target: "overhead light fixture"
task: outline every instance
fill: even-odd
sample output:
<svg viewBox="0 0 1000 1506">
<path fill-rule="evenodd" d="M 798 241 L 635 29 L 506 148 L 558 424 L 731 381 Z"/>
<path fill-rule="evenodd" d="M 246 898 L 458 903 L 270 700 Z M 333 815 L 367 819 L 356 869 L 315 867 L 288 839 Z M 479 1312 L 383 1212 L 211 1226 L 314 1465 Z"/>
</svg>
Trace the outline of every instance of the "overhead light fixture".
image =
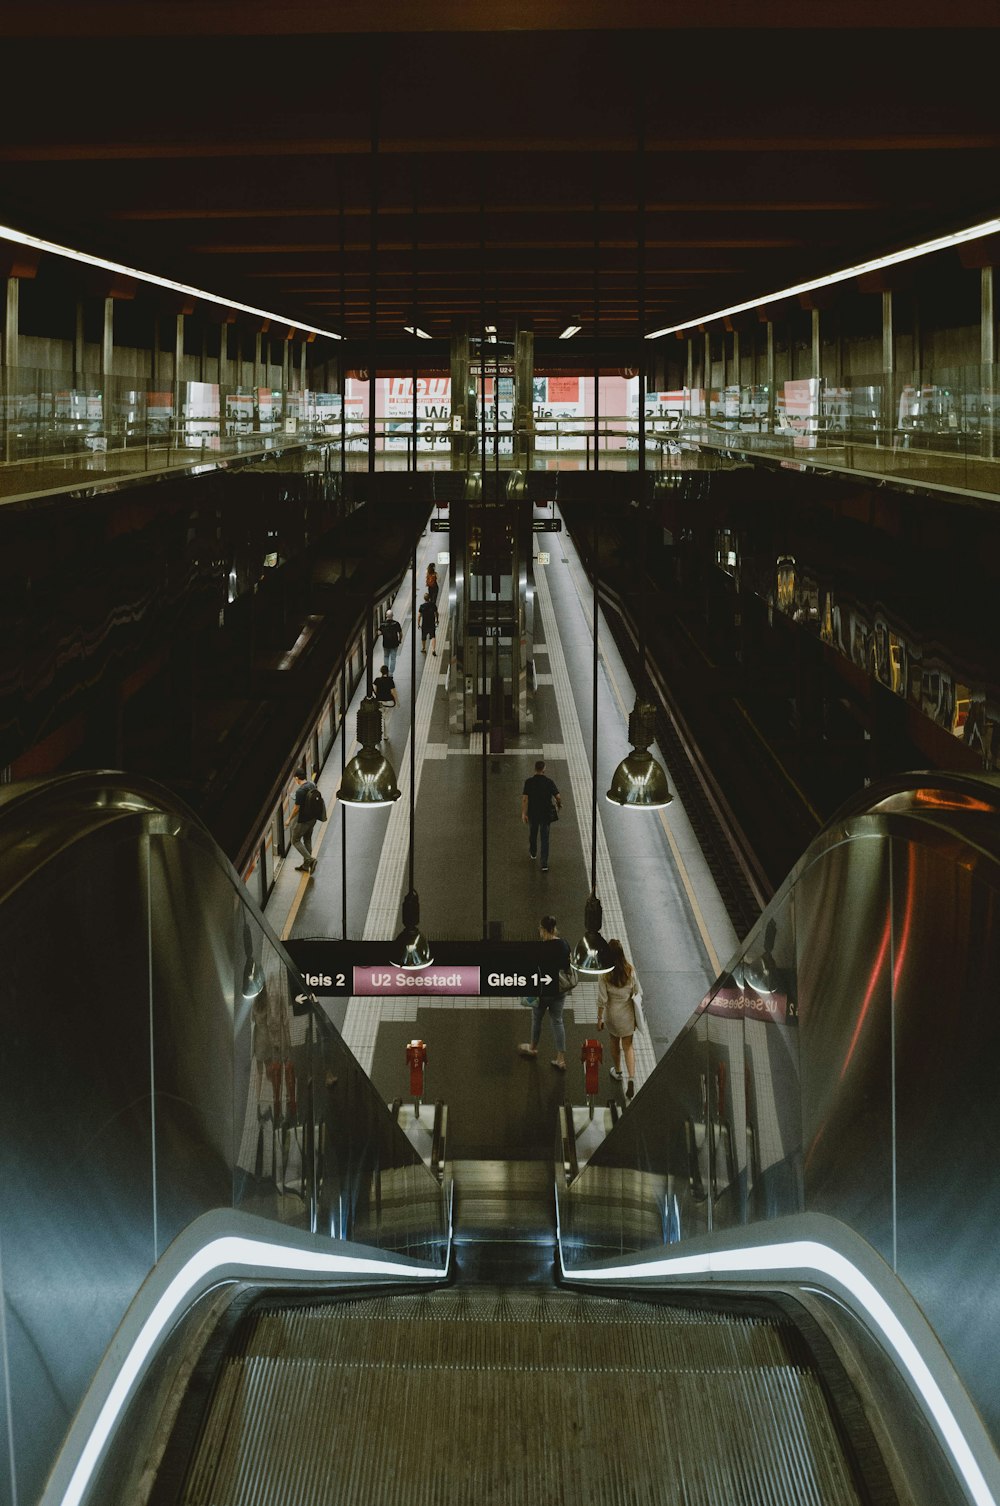
<svg viewBox="0 0 1000 1506">
<path fill-rule="evenodd" d="M 599 502 L 593 513 L 593 605 L 591 755 L 591 890 L 585 904 L 584 933 L 571 954 L 571 962 L 580 974 L 597 977 L 613 970 L 614 962 L 608 944 L 601 934 L 603 914 L 596 892 L 597 852 L 597 790 L 598 722 L 597 718 L 599 657 L 598 643 L 599 629 Z"/>
<path fill-rule="evenodd" d="M 628 734 L 633 750 L 616 768 L 610 787 L 606 793 L 608 801 L 623 808 L 641 811 L 661 809 L 673 800 L 664 769 L 648 750 L 655 738 L 655 705 L 637 696 L 634 707 L 629 717 Z"/>
<path fill-rule="evenodd" d="M 731 306 L 649 333 L 645 338 L 654 339 L 680 332 L 774 302 L 852 279 L 861 275 L 916 259 L 958 245 L 1000 232 L 1000 218 L 995 218 L 953 233 L 922 242 L 912 247 L 859 263 L 822 277 L 807 281 Z"/>
<path fill-rule="evenodd" d="M 579 973 L 589 976 L 599 976 L 612 972 L 614 965 L 614 959 L 608 943 L 601 933 L 603 922 L 603 910 L 596 893 L 592 891 L 585 904 L 584 933 L 571 954 L 572 965 Z"/>
<path fill-rule="evenodd" d="M 393 966 L 408 970 L 418 970 L 431 965 L 434 959 L 429 942 L 420 929 L 420 917 L 419 898 L 415 890 L 411 889 L 404 898 L 402 904 L 403 929 L 395 939 L 389 960 Z"/>
<path fill-rule="evenodd" d="M 405 970 L 418 970 L 429 966 L 433 961 L 430 944 L 420 929 L 420 907 L 414 881 L 415 836 L 414 830 L 415 790 L 415 768 L 416 644 L 416 636 L 411 625 L 410 672 L 410 752 L 409 775 L 409 846 L 408 859 L 409 889 L 402 902 L 402 931 L 395 939 L 390 957 L 391 964 Z M 417 579 L 416 546 L 411 553 L 411 624 L 415 625 L 417 621 Z"/>
<path fill-rule="evenodd" d="M 579 333 L 583 326 L 578 323 L 571 323 L 565 327 L 559 336 L 560 339 L 568 339 L 573 337 Z"/>
<path fill-rule="evenodd" d="M 772 950 L 777 931 L 777 923 L 773 918 L 768 921 L 765 931 L 762 950 L 759 956 L 744 955 L 742 962 L 742 975 L 744 985 L 760 996 L 767 997 L 780 992 L 783 979 L 782 972 L 777 963 Z"/>
<path fill-rule="evenodd" d="M 286 326 L 294 333 L 310 333 L 336 340 L 344 339 L 341 334 L 291 320 L 287 316 L 248 305 L 181 283 L 88 253 L 76 250 L 0 224 L 0 238 L 49 254 L 59 256 L 173 291 L 233 310 L 273 321 Z"/>
<path fill-rule="evenodd" d="M 378 745 L 382 735 L 382 716 L 377 698 L 370 692 L 361 700 L 357 715 L 357 739 L 361 746 L 360 750 L 349 762 L 344 770 L 337 798 L 342 804 L 366 809 L 377 808 L 393 803 L 401 797 L 392 765 L 379 750 Z"/>
<path fill-rule="evenodd" d="M 404 325 L 404 330 L 408 333 L 414 335 L 418 338 L 430 340 L 432 336 L 421 328 L 415 325 Z"/>
<path fill-rule="evenodd" d="M 245 958 L 242 982 L 242 995 L 245 1000 L 251 1001 L 260 995 L 264 987 L 264 976 L 261 968 L 254 956 L 252 935 L 248 924 L 244 921 L 243 936 Z"/>
</svg>

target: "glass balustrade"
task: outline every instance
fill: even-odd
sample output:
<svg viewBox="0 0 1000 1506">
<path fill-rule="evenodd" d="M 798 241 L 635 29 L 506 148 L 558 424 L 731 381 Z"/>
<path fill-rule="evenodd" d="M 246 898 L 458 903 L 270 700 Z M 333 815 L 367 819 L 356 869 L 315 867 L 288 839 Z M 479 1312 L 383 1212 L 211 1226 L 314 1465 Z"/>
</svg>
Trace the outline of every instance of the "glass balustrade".
<svg viewBox="0 0 1000 1506">
<path fill-rule="evenodd" d="M 113 776 L 79 775 L 0 789 L 0 940 L 7 1085 L 0 1121 L 0 1393 L 4 1397 L 19 1488 L 25 1500 L 37 1499 L 52 1456 L 128 1306 L 166 1247 L 201 1214 L 234 1208 L 301 1233 L 391 1250 L 443 1268 L 449 1230 L 445 1194 L 295 970 L 226 859 L 194 818 L 166 792 L 140 781 L 124 786 Z"/>
<path fill-rule="evenodd" d="M 534 402 L 530 424 L 515 424 L 513 411 L 484 411 L 486 423 L 452 414 L 448 379 L 422 376 L 417 416 L 399 378 L 377 377 L 374 420 L 369 417 L 370 384 L 352 380 L 348 394 L 198 382 L 155 386 L 121 378 L 91 378 L 83 385 L 69 373 L 9 368 L 0 373 L 0 485 L 7 496 L 14 490 L 13 473 L 23 474 L 24 490 L 59 484 L 59 475 L 124 475 L 304 445 L 324 447 L 326 467 L 348 471 L 583 470 L 637 470 L 640 464 L 637 380 L 602 377 L 601 409 L 594 418 L 593 377 L 534 379 L 545 399 Z M 643 468 L 650 472 L 693 467 L 697 451 L 733 453 L 993 496 L 1000 490 L 996 467 L 998 367 L 970 366 L 822 379 L 783 379 L 770 388 L 758 383 L 646 393 Z"/>
</svg>

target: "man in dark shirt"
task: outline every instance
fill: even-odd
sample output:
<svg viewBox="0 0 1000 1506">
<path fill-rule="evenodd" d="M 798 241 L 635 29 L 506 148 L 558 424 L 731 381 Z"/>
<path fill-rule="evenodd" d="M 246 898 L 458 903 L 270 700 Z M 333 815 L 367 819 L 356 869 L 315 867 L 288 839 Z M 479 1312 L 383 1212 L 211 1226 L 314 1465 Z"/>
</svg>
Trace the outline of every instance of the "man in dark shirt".
<svg viewBox="0 0 1000 1506">
<path fill-rule="evenodd" d="M 387 664 L 383 664 L 379 674 L 375 679 L 373 688 L 382 714 L 382 734 L 384 739 L 388 739 L 389 723 L 393 712 L 398 703 L 398 695 L 393 678 Z"/>
<path fill-rule="evenodd" d="M 549 981 L 541 984 L 539 995 L 528 996 L 521 1002 L 531 1005 L 533 1012 L 531 1040 L 518 1046 L 519 1054 L 530 1058 L 537 1057 L 542 1018 L 545 1013 L 549 1012 L 556 1048 L 556 1056 L 551 1065 L 562 1071 L 566 1071 L 565 1050 L 566 1041 L 563 1014 L 564 1001 L 560 988 L 560 970 L 569 970 L 571 953 L 568 942 L 558 935 L 557 925 L 554 915 L 541 916 L 539 931 L 546 955 L 544 969 Z"/>
<path fill-rule="evenodd" d="M 427 641 L 430 637 L 432 653 L 436 657 L 436 628 L 438 620 L 438 612 L 436 601 L 431 600 L 429 592 L 425 592 L 424 598 L 418 609 L 418 618 L 422 636 L 421 653 L 426 654 Z"/>
<path fill-rule="evenodd" d="M 561 807 L 561 795 L 556 785 L 545 773 L 545 759 L 538 759 L 535 764 L 535 773 L 524 781 L 522 796 L 522 821 L 529 826 L 529 855 L 533 860 L 537 854 L 539 832 L 541 836 L 541 867 L 543 872 L 548 872 L 549 848 L 549 828 Z"/>
<path fill-rule="evenodd" d="M 402 627 L 395 619 L 390 608 L 386 613 L 385 619 L 379 631 L 382 641 L 384 657 L 390 675 L 394 674 L 398 649 L 402 638 Z"/>
<path fill-rule="evenodd" d="M 295 770 L 294 776 L 297 786 L 294 797 L 293 816 L 289 833 L 290 842 L 302 856 L 303 862 L 296 866 L 296 870 L 310 875 L 316 870 L 317 860 L 312 853 L 312 834 L 317 818 L 308 813 L 313 791 L 318 787 L 308 778 L 305 767 L 300 767 Z"/>
</svg>

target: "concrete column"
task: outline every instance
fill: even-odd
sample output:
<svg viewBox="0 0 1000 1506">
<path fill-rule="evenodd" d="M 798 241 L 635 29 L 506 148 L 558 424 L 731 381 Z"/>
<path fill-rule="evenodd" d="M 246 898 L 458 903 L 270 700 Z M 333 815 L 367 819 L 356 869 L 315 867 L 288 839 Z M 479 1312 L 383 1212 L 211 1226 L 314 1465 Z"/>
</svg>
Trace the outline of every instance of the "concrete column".
<svg viewBox="0 0 1000 1506">
<path fill-rule="evenodd" d="M 199 371 L 199 380 L 202 382 L 207 382 L 207 329 L 203 320 L 201 334 L 201 345 Z"/>
<path fill-rule="evenodd" d="M 158 313 L 154 313 L 153 318 L 150 380 L 154 391 L 159 387 L 160 367 L 160 319 Z"/>
<path fill-rule="evenodd" d="M 705 417 L 709 417 L 710 407 L 711 369 L 711 342 L 709 330 L 706 329 L 704 335 L 704 363 Z"/>
<path fill-rule="evenodd" d="M 740 387 L 742 386 L 741 365 L 741 345 L 740 334 L 738 330 L 733 330 L 733 383 Z"/>
<path fill-rule="evenodd" d="M 172 426 L 174 435 L 178 435 L 183 416 L 183 399 L 184 389 L 183 370 L 185 323 L 185 314 L 177 313 L 175 321 L 173 407 L 173 415 Z"/>
<path fill-rule="evenodd" d="M 85 361 L 85 339 L 84 302 L 82 298 L 77 298 L 75 309 L 74 348 L 74 387 L 83 385 Z"/>
<path fill-rule="evenodd" d="M 228 353 L 228 324 L 223 320 L 220 325 L 218 371 L 218 386 L 228 385 L 230 381 Z"/>
<path fill-rule="evenodd" d="M 19 363 L 19 278 L 11 276 L 7 278 L 5 323 L 4 330 L 4 363 L 7 368 L 16 368 Z"/>
<path fill-rule="evenodd" d="M 686 340 L 686 383 L 688 391 L 690 405 L 690 397 L 694 384 L 694 358 L 693 339 L 689 335 Z"/>
<path fill-rule="evenodd" d="M 7 380 L 5 384 L 9 393 L 11 375 L 18 362 L 19 283 L 17 277 L 8 277 L 3 348 L 3 359 L 7 372 Z M 9 425 L 14 421 L 11 404 L 5 403 L 3 407 L 3 452 L 5 460 L 10 460 L 12 456 L 13 437 Z"/>
<path fill-rule="evenodd" d="M 108 295 L 104 300 L 104 310 L 101 371 L 102 377 L 109 377 L 112 373 L 114 346 L 114 298 Z M 105 397 L 105 427 L 107 424 L 107 397 Z"/>
<path fill-rule="evenodd" d="M 289 389 L 290 377 L 290 341 L 286 338 L 283 342 L 282 365 L 282 387 L 283 393 L 287 393 Z"/>
<path fill-rule="evenodd" d="M 895 346 L 893 316 L 893 295 L 891 291 L 882 291 L 882 327 L 883 381 L 880 442 L 887 445 L 891 444 L 894 427 L 894 400 L 895 396 L 894 365 Z"/>
<path fill-rule="evenodd" d="M 765 379 L 768 391 L 767 430 L 770 434 L 775 431 L 776 417 L 775 364 L 774 329 L 773 320 L 769 318 L 766 322 L 766 368 Z"/>
<path fill-rule="evenodd" d="M 256 389 L 264 385 L 262 378 L 262 335 L 259 331 L 255 337 L 254 366 L 254 375 L 253 384 Z"/>
<path fill-rule="evenodd" d="M 818 381 L 822 380 L 822 357 L 820 311 L 818 307 L 812 307 L 811 312 L 811 333 L 812 377 Z"/>
<path fill-rule="evenodd" d="M 996 330 L 994 295 L 994 270 L 992 265 L 981 268 L 981 392 L 981 455 L 990 459 L 995 455 L 994 412 L 994 369 L 996 358 L 995 340 Z"/>
<path fill-rule="evenodd" d="M 299 383 L 300 391 L 305 392 L 307 385 L 307 343 L 304 336 L 301 341 L 300 352 L 299 375 Z"/>
</svg>

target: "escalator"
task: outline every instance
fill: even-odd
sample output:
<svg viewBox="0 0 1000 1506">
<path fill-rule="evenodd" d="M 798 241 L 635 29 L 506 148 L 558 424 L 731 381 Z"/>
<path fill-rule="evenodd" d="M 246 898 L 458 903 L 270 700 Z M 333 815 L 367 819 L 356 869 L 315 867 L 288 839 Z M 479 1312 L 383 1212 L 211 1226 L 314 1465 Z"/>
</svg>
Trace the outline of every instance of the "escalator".
<svg viewBox="0 0 1000 1506">
<path fill-rule="evenodd" d="M 10 1443 L 2 1506 L 274 1506 L 356 1502 L 829 1503 L 997 1504 L 1000 1490 L 994 1242 L 1000 1175 L 981 1148 L 995 1141 L 993 1078 L 1000 1040 L 994 989 L 1000 950 L 1000 780 L 909 775 L 843 809 L 806 852 L 735 957 L 624 1114 L 599 1104 L 583 1135 L 557 1126 L 549 1162 L 451 1162 L 443 1145 L 429 1170 L 321 1012 L 223 858 L 188 811 L 157 788 L 72 775 L 0 797 L 0 924 L 13 1085 L 35 1070 L 30 1093 L 11 1092 L 0 1128 L 0 1266 L 4 1303 L 2 1392 Z"/>
<path fill-rule="evenodd" d="M 241 1324 L 214 1382 L 210 1408 L 181 1488 L 168 1497 L 183 1506 L 252 1501 L 315 1506 L 322 1502 L 477 1503 L 704 1501 L 846 1506 L 892 1496 L 870 1494 L 830 1411 L 822 1381 L 796 1327 L 778 1313 L 740 1317 L 630 1298 L 589 1297 L 550 1287 L 458 1287 L 426 1293 L 279 1307 L 261 1304 Z"/>
</svg>

